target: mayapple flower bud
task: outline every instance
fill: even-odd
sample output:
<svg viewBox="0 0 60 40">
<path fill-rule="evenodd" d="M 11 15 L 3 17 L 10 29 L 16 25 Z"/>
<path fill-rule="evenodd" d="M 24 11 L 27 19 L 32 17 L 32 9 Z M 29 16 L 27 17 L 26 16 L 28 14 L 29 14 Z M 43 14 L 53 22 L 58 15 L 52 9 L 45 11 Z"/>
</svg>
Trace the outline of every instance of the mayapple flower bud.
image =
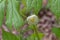
<svg viewBox="0 0 60 40">
<path fill-rule="evenodd" d="M 31 24 L 34 25 L 38 23 L 38 21 L 39 21 L 37 16 L 35 15 L 30 15 L 32 16 L 28 16 L 27 19 L 28 24 L 31 25 Z"/>
</svg>

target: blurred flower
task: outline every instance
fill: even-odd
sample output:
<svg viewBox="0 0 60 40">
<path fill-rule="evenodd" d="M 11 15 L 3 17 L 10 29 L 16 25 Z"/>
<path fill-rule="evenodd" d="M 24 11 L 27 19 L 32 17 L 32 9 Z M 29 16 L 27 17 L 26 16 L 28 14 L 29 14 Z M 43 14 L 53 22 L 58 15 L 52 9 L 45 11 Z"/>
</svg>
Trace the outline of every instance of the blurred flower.
<svg viewBox="0 0 60 40">
<path fill-rule="evenodd" d="M 38 22 L 39 21 L 37 16 L 36 15 L 32 15 L 27 17 L 27 21 L 29 25 L 33 24 L 37 24 Z"/>
</svg>

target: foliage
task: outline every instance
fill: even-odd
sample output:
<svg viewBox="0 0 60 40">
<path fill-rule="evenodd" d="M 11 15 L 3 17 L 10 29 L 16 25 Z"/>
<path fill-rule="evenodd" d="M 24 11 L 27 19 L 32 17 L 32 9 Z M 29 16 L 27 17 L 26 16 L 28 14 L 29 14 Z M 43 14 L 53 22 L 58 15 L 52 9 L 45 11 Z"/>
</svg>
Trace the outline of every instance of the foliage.
<svg viewBox="0 0 60 40">
<path fill-rule="evenodd" d="M 48 3 L 48 5 L 47 5 L 51 10 L 57 17 L 58 19 L 60 16 L 60 4 L 59 6 L 60 1 L 59 3 L 60 0 L 51 0 L 53 1 L 49 0 Z"/>
<path fill-rule="evenodd" d="M 0 28 L 2 26 L 4 15 L 4 13 L 5 1 L 1 1 L 0 4 Z"/>
<path fill-rule="evenodd" d="M 19 30 L 19 29 L 23 24 L 24 26 L 24 22 L 25 23 L 27 22 L 25 20 L 26 20 L 26 15 L 24 14 L 30 14 L 30 13 L 33 9 L 33 14 L 36 14 L 37 15 L 39 10 L 42 8 L 42 0 L 1 0 L 0 3 L 0 28 L 2 26 L 5 12 L 6 10 L 6 22 L 5 23 L 10 30 L 12 30 L 12 26 L 13 27 L 18 30 Z M 48 3 L 46 7 L 49 8 L 50 8 L 50 9 L 55 15 L 57 19 L 60 18 L 60 4 L 59 6 L 60 0 L 48 0 Z M 3 34 L 2 32 L 3 38 L 3 40 L 19 40 L 19 37 L 18 37 L 11 33 L 7 32 L 6 32 L 3 30 L 2 29 Z M 60 28 L 52 28 L 52 31 L 57 35 L 55 36 L 60 37 Z M 34 37 L 37 37 L 35 36 L 36 34 L 35 35 L 33 34 L 26 39 L 26 40 L 34 40 Z M 22 10 L 20 9 L 21 3 L 22 3 L 24 7 L 23 6 Z M 39 37 L 42 38 L 43 34 L 39 33 Z M 23 17 L 25 17 L 25 19 L 24 19 Z M 5 10 L 5 8 L 6 8 L 6 9 Z M 19 34 L 19 36 L 20 36 L 20 35 Z M 22 36 L 22 38 L 23 38 L 23 37 Z M 32 39 L 30 39 L 30 38 L 31 38 Z"/>
<path fill-rule="evenodd" d="M 22 17 L 21 17 L 16 9 L 16 0 L 8 0 L 7 11 L 6 10 L 7 15 L 6 13 L 6 20 L 7 18 L 6 22 L 7 26 L 11 28 L 12 28 L 13 25 L 15 28 L 19 28 L 23 23 L 23 21 Z"/>
<path fill-rule="evenodd" d="M 13 34 L 5 31 L 3 29 L 2 32 L 3 40 L 19 40 L 19 38 Z"/>
</svg>

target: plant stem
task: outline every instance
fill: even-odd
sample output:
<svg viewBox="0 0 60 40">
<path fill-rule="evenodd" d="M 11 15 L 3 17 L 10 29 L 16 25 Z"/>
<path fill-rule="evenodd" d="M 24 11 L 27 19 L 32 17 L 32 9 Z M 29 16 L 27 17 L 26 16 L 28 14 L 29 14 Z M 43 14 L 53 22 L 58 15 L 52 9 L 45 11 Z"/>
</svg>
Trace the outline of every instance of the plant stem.
<svg viewBox="0 0 60 40">
<path fill-rule="evenodd" d="M 36 35 L 38 39 L 39 40 L 40 40 L 37 28 L 34 24 L 33 26 L 34 30 L 34 32 Z"/>
</svg>

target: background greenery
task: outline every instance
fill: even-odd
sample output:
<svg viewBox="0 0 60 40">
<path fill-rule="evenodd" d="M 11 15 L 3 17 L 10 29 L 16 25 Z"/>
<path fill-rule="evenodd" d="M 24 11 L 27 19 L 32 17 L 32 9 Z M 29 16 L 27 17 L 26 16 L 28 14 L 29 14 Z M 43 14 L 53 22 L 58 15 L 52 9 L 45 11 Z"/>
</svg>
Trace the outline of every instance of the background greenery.
<svg viewBox="0 0 60 40">
<path fill-rule="evenodd" d="M 6 19 L 5 23 L 7 27 L 11 30 L 12 30 L 12 26 L 14 26 L 14 28 L 20 31 L 20 29 L 19 28 L 23 26 L 21 25 L 25 25 L 24 24 L 28 13 L 29 15 L 32 9 L 33 11 L 33 13 L 37 15 L 39 10 L 42 8 L 42 0 L 1 0 L 0 3 L 0 27 L 2 27 L 3 22 L 4 18 L 4 14 L 6 14 Z M 48 0 L 48 3 L 46 7 L 50 8 L 50 9 L 55 15 L 57 20 L 59 20 L 60 16 L 60 7 L 59 3 L 60 5 L 60 0 Z M 3 40 L 21 40 L 21 39 L 24 40 L 26 39 L 24 39 L 23 38 L 23 37 L 20 39 L 20 36 L 17 35 L 17 36 L 9 32 L 7 32 L 2 29 L 3 34 L 2 32 Z M 56 35 L 59 39 L 60 37 L 60 28 L 55 28 L 57 27 L 53 28 L 52 29 L 52 30 Z M 27 38 L 26 40 L 34 40 L 34 37 L 37 37 L 35 36 L 33 34 Z M 43 34 L 41 33 L 39 33 L 39 37 L 42 38 Z"/>
</svg>

